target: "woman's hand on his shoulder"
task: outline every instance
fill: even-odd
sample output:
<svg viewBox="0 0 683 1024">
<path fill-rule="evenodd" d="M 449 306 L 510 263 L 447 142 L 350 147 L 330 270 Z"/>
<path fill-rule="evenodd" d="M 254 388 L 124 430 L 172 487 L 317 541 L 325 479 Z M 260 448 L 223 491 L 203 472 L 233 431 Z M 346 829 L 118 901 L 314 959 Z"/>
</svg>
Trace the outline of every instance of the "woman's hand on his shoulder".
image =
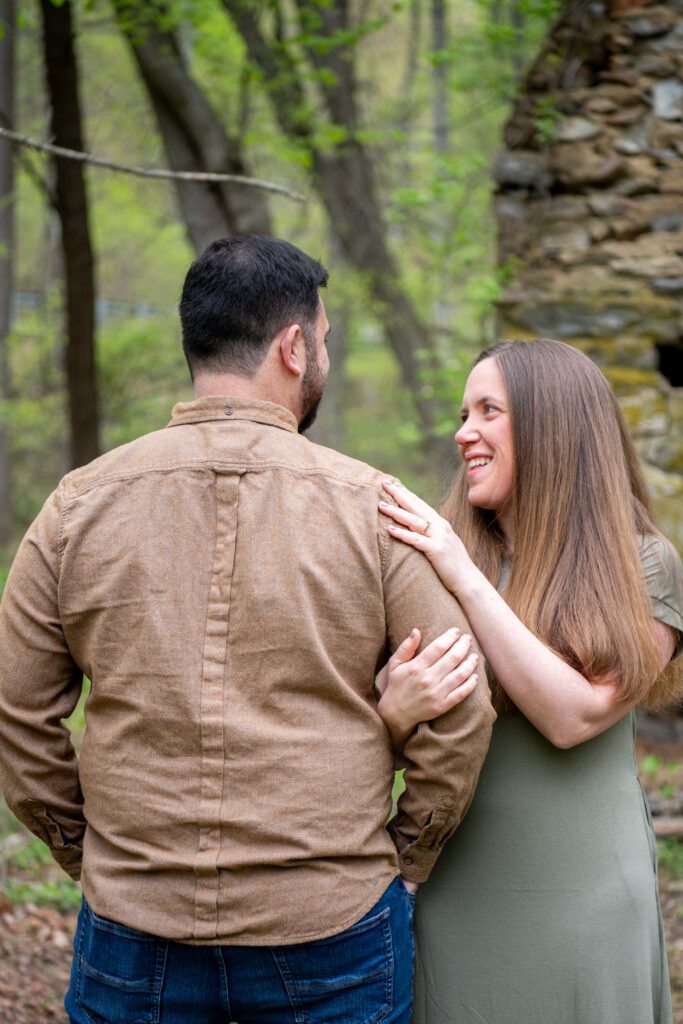
<svg viewBox="0 0 683 1024">
<path fill-rule="evenodd" d="M 377 710 L 390 730 L 395 747 L 400 747 L 418 723 L 434 719 L 459 704 L 474 690 L 477 682 L 478 655 L 471 652 L 472 638 L 454 627 L 427 645 L 420 654 L 416 655 L 421 633 L 415 628 L 396 650 L 378 678 L 378 688 L 382 693 Z"/>
<path fill-rule="evenodd" d="M 394 521 L 386 528 L 393 536 L 423 552 L 431 562 L 446 587 L 457 596 L 460 587 L 464 585 L 468 574 L 475 568 L 462 542 L 448 522 L 427 503 L 397 482 L 384 480 L 383 487 L 396 503 L 379 502 L 380 512 Z"/>
</svg>

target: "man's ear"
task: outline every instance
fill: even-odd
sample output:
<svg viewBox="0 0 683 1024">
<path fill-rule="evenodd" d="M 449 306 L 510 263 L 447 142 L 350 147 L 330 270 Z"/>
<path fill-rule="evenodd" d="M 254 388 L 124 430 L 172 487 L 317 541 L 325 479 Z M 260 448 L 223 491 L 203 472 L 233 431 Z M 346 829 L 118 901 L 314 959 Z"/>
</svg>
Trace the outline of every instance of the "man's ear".
<svg viewBox="0 0 683 1024">
<path fill-rule="evenodd" d="M 302 332 L 299 324 L 292 324 L 283 330 L 279 342 L 280 357 L 286 369 L 297 376 L 301 375 L 305 368 L 305 346 Z"/>
</svg>

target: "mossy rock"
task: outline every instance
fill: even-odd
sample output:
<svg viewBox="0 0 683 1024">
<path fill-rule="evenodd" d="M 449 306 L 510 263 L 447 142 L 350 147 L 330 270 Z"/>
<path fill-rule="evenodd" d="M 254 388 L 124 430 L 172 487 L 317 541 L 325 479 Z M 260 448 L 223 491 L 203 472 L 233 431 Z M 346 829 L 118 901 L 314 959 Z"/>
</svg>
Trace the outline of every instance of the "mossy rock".
<svg viewBox="0 0 683 1024">
<path fill-rule="evenodd" d="M 607 369 L 617 362 L 617 344 L 615 340 L 611 338 L 572 338 L 569 343 L 587 356 L 604 370 L 603 371 L 607 376 Z"/>
<path fill-rule="evenodd" d="M 681 502 L 683 495 L 683 474 L 668 473 L 649 463 L 643 462 L 642 467 L 646 481 L 652 495 L 658 499 L 671 498 L 679 503 L 679 514 L 683 519 L 683 506 Z"/>
<path fill-rule="evenodd" d="M 535 340 L 538 335 L 526 328 L 501 315 L 498 319 L 496 331 L 496 336 L 498 340 L 522 341 L 523 340 Z"/>
<path fill-rule="evenodd" d="M 644 388 L 654 388 L 659 390 L 661 385 L 661 378 L 654 370 L 637 368 L 632 366 L 610 365 L 604 368 L 604 373 L 618 398 L 639 393 Z"/>
<path fill-rule="evenodd" d="M 674 545 L 683 558 L 683 515 L 681 511 L 682 499 L 680 495 L 676 498 L 665 496 L 655 496 L 653 501 L 657 526 Z"/>
<path fill-rule="evenodd" d="M 617 398 L 629 430 L 636 437 L 641 436 L 666 435 L 670 426 L 670 417 L 666 397 L 655 387 L 643 387 L 636 392 L 621 395 Z"/>
<path fill-rule="evenodd" d="M 669 406 L 675 431 L 679 433 L 683 433 L 683 387 L 672 388 L 669 397 Z"/>
<path fill-rule="evenodd" d="M 683 557 L 683 474 L 667 473 L 648 463 L 643 463 L 643 470 L 653 501 L 657 523 L 662 532 L 671 540 Z"/>
<path fill-rule="evenodd" d="M 651 437 L 640 442 L 638 448 L 643 458 L 649 463 L 666 472 L 683 476 L 683 436 L 680 431 L 674 428 L 662 437 Z"/>
</svg>

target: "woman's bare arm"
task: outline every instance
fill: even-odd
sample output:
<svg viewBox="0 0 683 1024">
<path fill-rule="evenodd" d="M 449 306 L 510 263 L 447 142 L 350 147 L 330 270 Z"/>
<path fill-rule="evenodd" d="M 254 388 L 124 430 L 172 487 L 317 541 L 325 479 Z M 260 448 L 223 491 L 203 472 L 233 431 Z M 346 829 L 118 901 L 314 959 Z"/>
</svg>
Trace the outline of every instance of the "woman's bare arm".
<svg viewBox="0 0 683 1024">
<path fill-rule="evenodd" d="M 470 559 L 462 543 L 448 523 L 427 504 L 400 485 L 388 483 L 384 486 L 401 508 L 382 504 L 381 511 L 396 521 L 390 529 L 394 536 L 419 549 L 429 558 L 445 584 L 459 600 L 485 656 L 502 687 L 519 709 L 545 737 L 558 747 L 571 747 L 603 732 L 627 713 L 635 705 L 619 700 L 619 688 L 612 682 L 588 679 L 572 668 L 543 644 L 518 618 Z M 673 629 L 657 621 L 655 626 L 660 652 L 660 672 L 673 654 L 675 640 Z M 423 528 L 427 522 L 429 527 L 426 535 Z"/>
</svg>

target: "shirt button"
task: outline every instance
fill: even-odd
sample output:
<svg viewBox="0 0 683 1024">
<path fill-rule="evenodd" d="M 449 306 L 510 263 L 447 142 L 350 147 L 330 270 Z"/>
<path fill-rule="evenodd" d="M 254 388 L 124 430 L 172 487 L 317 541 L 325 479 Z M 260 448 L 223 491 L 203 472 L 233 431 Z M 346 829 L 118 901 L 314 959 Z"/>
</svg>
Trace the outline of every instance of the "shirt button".
<svg viewBox="0 0 683 1024">
<path fill-rule="evenodd" d="M 413 864 L 413 858 L 407 856 L 403 858 L 404 862 L 404 864 L 409 866 Z"/>
<path fill-rule="evenodd" d="M 225 409 L 225 414 L 230 417 L 233 413 L 233 408 L 229 406 L 228 405 Z"/>
</svg>

